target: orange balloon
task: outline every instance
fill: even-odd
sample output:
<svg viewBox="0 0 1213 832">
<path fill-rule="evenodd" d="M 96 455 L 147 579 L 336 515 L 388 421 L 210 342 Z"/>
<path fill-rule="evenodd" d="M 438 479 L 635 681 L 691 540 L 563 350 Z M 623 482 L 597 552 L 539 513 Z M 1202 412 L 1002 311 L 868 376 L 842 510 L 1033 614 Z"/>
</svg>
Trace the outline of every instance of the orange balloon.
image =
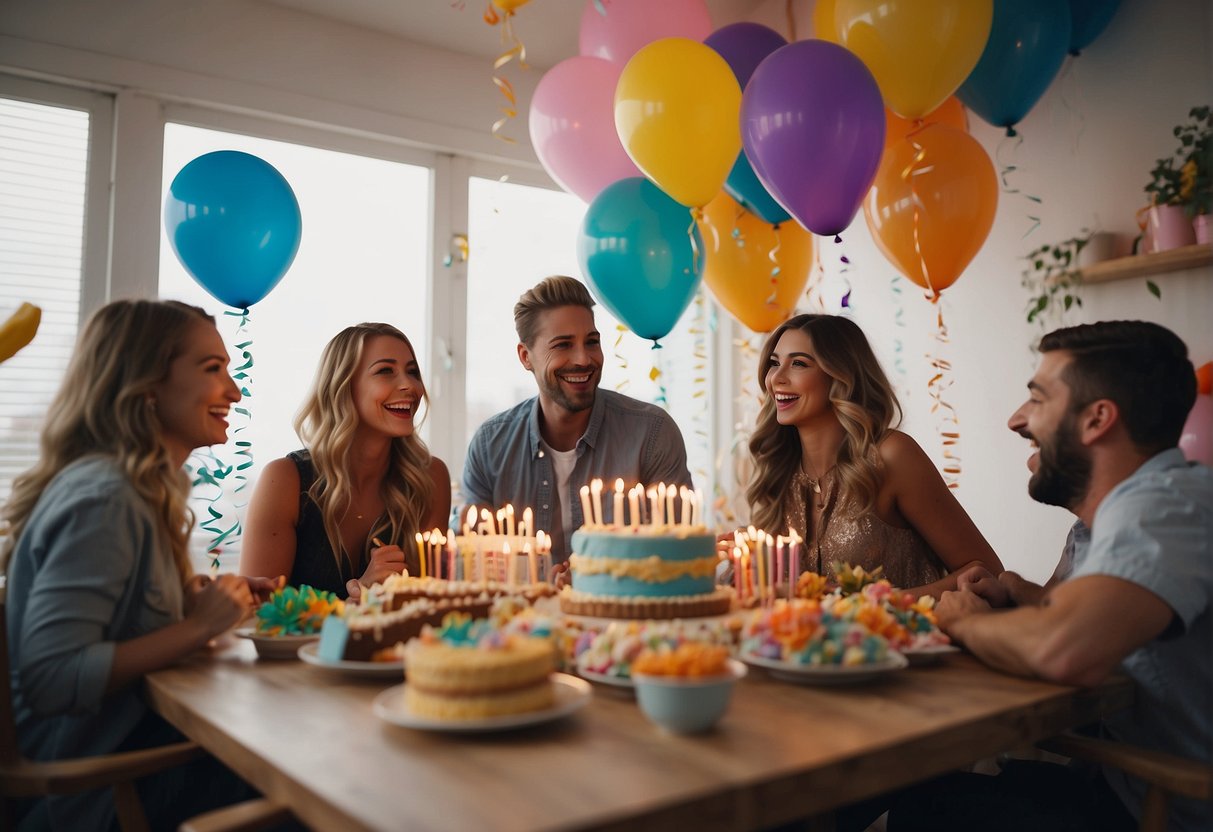
<svg viewBox="0 0 1213 832">
<path fill-rule="evenodd" d="M 937 108 L 923 118 L 921 124 L 898 116 L 886 107 L 886 131 L 885 144 L 886 150 L 899 142 L 912 132 L 925 124 L 941 124 L 968 132 L 967 112 L 958 97 L 952 95 Z"/>
<path fill-rule="evenodd" d="M 813 26 L 813 37 L 839 44 L 839 37 L 834 24 L 834 16 L 835 0 L 817 0 L 814 7 L 812 16 Z"/>
<path fill-rule="evenodd" d="M 1207 362 L 1196 370 L 1196 375 L 1198 386 L 1198 393 L 1205 395 L 1213 394 L 1213 362 Z"/>
<path fill-rule="evenodd" d="M 997 211 L 998 183 L 994 167 L 982 146 L 966 132 L 932 123 L 915 134 L 914 141 L 922 150 L 922 159 L 916 160 L 919 152 L 907 139 L 886 150 L 863 208 L 870 232 L 884 255 L 903 275 L 935 296 L 957 280 L 985 242 Z"/>
<path fill-rule="evenodd" d="M 747 327 L 756 332 L 769 332 L 792 315 L 806 285 L 813 266 L 813 236 L 792 220 L 775 227 L 745 210 L 722 190 L 719 195 L 705 207 L 700 227 L 706 249 L 704 280 L 722 306 Z M 780 271 L 772 278 L 772 271 L 777 265 Z M 774 262 L 769 256 L 776 247 Z"/>
</svg>

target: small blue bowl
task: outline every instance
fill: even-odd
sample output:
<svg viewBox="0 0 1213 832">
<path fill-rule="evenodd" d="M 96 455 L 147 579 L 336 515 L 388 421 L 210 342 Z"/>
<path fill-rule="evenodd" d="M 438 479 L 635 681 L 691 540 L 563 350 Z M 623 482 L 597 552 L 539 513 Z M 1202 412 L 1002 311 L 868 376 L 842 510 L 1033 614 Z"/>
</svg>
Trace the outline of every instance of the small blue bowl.
<svg viewBox="0 0 1213 832">
<path fill-rule="evenodd" d="M 632 678 L 639 706 L 647 718 L 662 728 L 676 734 L 692 734 L 706 731 L 715 725 L 726 711 L 735 682 L 747 674 L 746 665 L 730 658 L 726 674 L 703 678 L 694 678 L 633 674 Z"/>
</svg>

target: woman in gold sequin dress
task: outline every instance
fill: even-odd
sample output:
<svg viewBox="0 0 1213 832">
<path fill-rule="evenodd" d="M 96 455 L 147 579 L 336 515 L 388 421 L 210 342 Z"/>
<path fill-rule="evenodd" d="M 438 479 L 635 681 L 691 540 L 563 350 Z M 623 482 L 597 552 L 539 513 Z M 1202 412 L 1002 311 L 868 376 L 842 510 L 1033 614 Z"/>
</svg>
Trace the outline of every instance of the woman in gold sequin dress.
<svg viewBox="0 0 1213 832">
<path fill-rule="evenodd" d="M 879 566 L 894 585 L 937 597 L 944 591 L 956 588 L 956 575 L 977 564 L 997 575 L 1004 570 L 998 557 L 951 492 L 929 458 L 911 437 L 895 429 L 902 415 L 896 397 L 862 330 L 848 318 L 804 313 L 788 320 L 771 334 L 761 352 L 759 378 L 765 394 L 750 445 L 755 471 L 747 492 L 753 524 L 774 533 L 793 528 L 804 540 L 801 569 L 832 576 L 834 563 L 857 564 L 870 572 Z"/>
</svg>

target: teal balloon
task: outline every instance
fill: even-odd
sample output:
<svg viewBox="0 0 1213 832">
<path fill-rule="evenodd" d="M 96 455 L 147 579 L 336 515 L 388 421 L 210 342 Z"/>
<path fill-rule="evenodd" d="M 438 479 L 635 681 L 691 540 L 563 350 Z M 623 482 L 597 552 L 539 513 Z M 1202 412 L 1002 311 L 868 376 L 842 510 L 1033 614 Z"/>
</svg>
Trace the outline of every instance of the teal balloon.
<svg viewBox="0 0 1213 832">
<path fill-rule="evenodd" d="M 1071 32 L 1069 53 L 1076 56 L 1099 36 L 1111 21 L 1120 4 L 1120 0 L 1070 0 Z"/>
<path fill-rule="evenodd" d="M 1013 126 L 1027 114 L 1043 94 L 1061 67 L 1070 45 L 1071 23 L 1069 3 L 1056 0 L 994 0 L 992 28 L 986 46 L 974 70 L 956 93 L 966 106 L 989 124 L 1008 128 L 1008 135 L 1014 135 Z"/>
<path fill-rule="evenodd" d="M 742 149 L 724 185 L 726 192 L 751 213 L 759 217 L 765 222 L 778 225 L 789 220 L 790 216 L 769 193 L 756 175 L 743 150 Z"/>
<path fill-rule="evenodd" d="M 270 164 L 252 154 L 227 150 L 204 154 L 185 165 L 172 180 L 164 207 L 164 221 L 169 241 L 180 262 L 202 287 L 225 305 L 243 309 L 260 301 L 278 284 L 293 262 L 301 241 L 302 221 L 298 200 L 286 179 Z"/>
<path fill-rule="evenodd" d="M 704 262 L 704 243 L 689 211 L 646 179 L 635 176 L 614 182 L 597 195 L 585 214 L 577 242 L 579 262 L 595 296 L 619 320 L 640 337 L 656 341 L 670 332 L 690 303 L 701 282 Z"/>
</svg>

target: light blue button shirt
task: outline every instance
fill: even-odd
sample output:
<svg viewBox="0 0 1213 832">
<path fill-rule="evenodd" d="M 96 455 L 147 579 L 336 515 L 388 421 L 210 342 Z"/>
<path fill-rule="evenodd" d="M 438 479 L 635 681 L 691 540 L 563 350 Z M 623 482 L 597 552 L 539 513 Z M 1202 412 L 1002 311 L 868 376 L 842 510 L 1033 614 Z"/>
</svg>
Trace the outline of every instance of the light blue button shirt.
<svg viewBox="0 0 1213 832">
<path fill-rule="evenodd" d="M 1105 733 L 1120 741 L 1208 762 L 1213 758 L 1213 468 L 1185 461 L 1181 452 L 1174 448 L 1157 454 L 1109 492 L 1098 507 L 1088 536 L 1085 527 L 1075 529 L 1073 579 L 1093 575 L 1113 576 L 1136 584 L 1160 597 L 1176 614 L 1172 625 L 1163 635 L 1130 654 L 1121 665 L 1139 686 L 1135 707 L 1105 720 Z M 1172 803 L 1170 829 L 1205 830 L 1213 829 L 1213 804 L 1178 799 Z M 1145 786 L 1112 769 L 1104 770 L 1110 785 L 1137 817 L 1140 813 Z"/>
</svg>

